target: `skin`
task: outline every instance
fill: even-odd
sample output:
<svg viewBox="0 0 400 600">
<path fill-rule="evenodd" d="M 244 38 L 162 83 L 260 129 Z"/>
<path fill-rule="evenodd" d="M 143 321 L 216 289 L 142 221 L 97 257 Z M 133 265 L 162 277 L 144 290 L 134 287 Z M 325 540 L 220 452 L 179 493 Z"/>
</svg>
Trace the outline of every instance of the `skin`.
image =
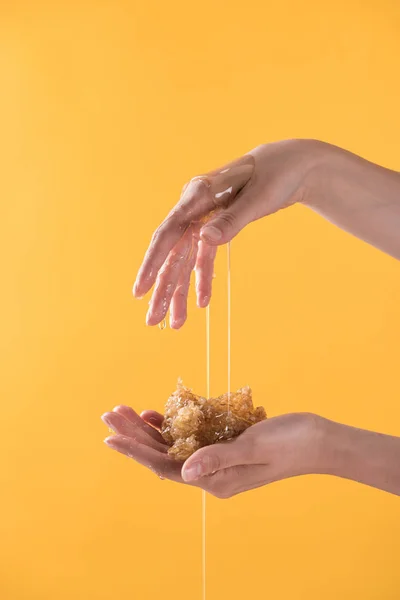
<svg viewBox="0 0 400 600">
<path fill-rule="evenodd" d="M 311 140 L 290 140 L 261 146 L 225 167 L 193 179 L 184 188 L 180 200 L 154 234 L 138 274 L 133 291 L 136 297 L 142 297 L 154 287 L 146 320 L 149 325 L 159 324 L 170 310 L 170 326 L 178 330 L 187 319 L 187 299 L 191 272 L 195 268 L 197 304 L 201 307 L 207 306 L 211 298 L 214 260 L 218 246 L 227 243 L 251 222 L 298 203 L 308 207 L 339 227 L 400 260 L 400 174 L 381 167 L 334 146 Z M 251 427 L 235 440 L 200 449 L 182 465 L 167 455 L 168 448 L 159 432 L 163 417 L 153 411 L 146 411 L 140 416 L 128 407 L 118 407 L 101 418 L 116 433 L 105 440 L 106 444 L 156 472 L 160 477 L 197 486 L 222 499 L 283 479 L 306 474 L 328 474 L 349 479 L 400 495 L 400 438 L 353 428 L 310 414 L 290 414 L 270 419 Z"/>
<path fill-rule="evenodd" d="M 157 430 L 161 425 L 163 416 L 153 411 L 146 411 L 140 416 L 129 407 L 121 406 L 102 416 L 105 424 L 115 431 L 115 435 L 108 437 L 105 444 L 150 469 L 161 478 L 199 487 L 218 498 L 226 499 L 241 493 L 281 480 L 302 475 L 317 474 L 331 475 L 356 481 L 400 496 L 400 438 L 359 429 L 333 422 L 316 415 L 304 413 L 289 414 L 269 419 L 251 427 L 234 440 L 200 449 L 183 464 L 167 455 L 168 447 Z"/>
<path fill-rule="evenodd" d="M 170 327 L 178 329 L 185 323 L 187 312 L 187 299 L 191 269 L 195 267 L 197 300 L 199 306 L 203 307 L 210 303 L 213 269 L 217 247 L 230 241 L 246 226 L 252 222 L 298 203 L 310 208 L 341 228 L 400 260 L 400 174 L 369 162 L 355 155 L 333 146 L 311 140 L 290 140 L 260 146 L 238 160 L 208 174 L 196 177 L 184 186 L 181 199 L 154 233 L 135 282 L 133 292 L 136 297 L 143 297 L 154 286 L 146 321 L 151 326 L 160 323 L 166 316 L 170 307 Z"/>
</svg>

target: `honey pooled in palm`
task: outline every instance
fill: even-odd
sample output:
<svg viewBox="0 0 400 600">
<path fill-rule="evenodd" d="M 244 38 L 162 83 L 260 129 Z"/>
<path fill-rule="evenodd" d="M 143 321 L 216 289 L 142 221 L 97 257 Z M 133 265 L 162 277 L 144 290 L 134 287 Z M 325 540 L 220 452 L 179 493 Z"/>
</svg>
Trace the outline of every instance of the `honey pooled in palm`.
<svg viewBox="0 0 400 600">
<path fill-rule="evenodd" d="M 196 395 L 179 381 L 177 389 L 170 397 L 166 403 L 164 417 L 161 432 L 165 440 L 170 446 L 168 453 L 179 461 L 184 461 L 196 451 L 202 447 L 235 438 L 252 425 L 267 418 L 263 407 L 254 408 L 251 389 L 247 387 L 241 388 L 236 392 L 209 399 Z"/>
</svg>

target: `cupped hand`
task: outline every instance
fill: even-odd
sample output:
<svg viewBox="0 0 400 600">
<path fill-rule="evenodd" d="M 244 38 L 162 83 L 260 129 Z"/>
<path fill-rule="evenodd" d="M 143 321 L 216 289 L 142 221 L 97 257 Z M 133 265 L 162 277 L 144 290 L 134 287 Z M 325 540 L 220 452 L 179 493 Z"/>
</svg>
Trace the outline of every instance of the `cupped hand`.
<svg viewBox="0 0 400 600">
<path fill-rule="evenodd" d="M 162 415 L 153 411 L 145 411 L 140 417 L 132 408 L 121 406 L 102 416 L 103 422 L 116 433 L 105 440 L 108 446 L 150 469 L 160 477 L 196 486 L 219 498 L 227 498 L 252 489 L 280 480 L 296 476 L 318 472 L 321 451 L 322 425 L 323 419 L 315 415 L 304 413 L 284 415 L 266 420 L 251 427 L 234 440 L 202 448 L 195 453 L 183 464 L 168 455 L 168 447 L 159 432 L 163 419 Z"/>
<path fill-rule="evenodd" d="M 154 287 L 146 319 L 149 326 L 162 322 L 170 308 L 170 326 L 178 330 L 187 319 L 187 300 L 192 269 L 196 274 L 196 291 L 198 307 L 206 307 L 211 299 L 213 271 L 217 247 L 230 241 L 249 223 L 298 202 L 302 202 L 311 192 L 312 184 L 310 175 L 321 152 L 322 143 L 306 140 L 291 140 L 260 146 L 237 160 L 221 168 L 201 176 L 194 177 L 183 189 L 181 198 L 155 232 L 138 273 L 133 291 L 136 297 L 141 298 Z"/>
<path fill-rule="evenodd" d="M 160 430 L 164 416 L 154 411 L 144 411 L 140 417 L 132 408 L 126 406 L 117 406 L 113 411 L 105 413 L 102 417 L 103 422 L 115 433 L 104 440 L 106 445 L 119 453 L 123 454 L 149 469 L 162 479 L 167 479 L 184 484 L 182 476 L 182 464 L 168 455 L 168 446 L 161 435 Z M 201 486 L 206 489 L 208 480 L 212 478 L 206 476 Z"/>
</svg>

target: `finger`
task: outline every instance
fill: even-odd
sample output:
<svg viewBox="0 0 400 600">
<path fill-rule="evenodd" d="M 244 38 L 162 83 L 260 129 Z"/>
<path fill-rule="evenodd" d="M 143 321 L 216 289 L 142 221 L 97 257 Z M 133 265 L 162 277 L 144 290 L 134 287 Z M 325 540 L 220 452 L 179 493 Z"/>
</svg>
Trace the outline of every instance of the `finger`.
<svg viewBox="0 0 400 600">
<path fill-rule="evenodd" d="M 202 308 L 206 307 L 210 302 L 212 290 L 212 282 L 214 270 L 214 266 L 217 249 L 217 247 L 208 245 L 204 241 L 200 241 L 196 265 L 196 293 L 198 306 Z"/>
<path fill-rule="evenodd" d="M 191 274 L 196 263 L 198 248 L 198 244 L 196 239 L 192 252 L 192 255 L 185 265 L 183 269 L 171 302 L 170 317 L 170 326 L 174 329 L 178 329 L 183 326 L 187 318 L 187 303 L 190 284 Z"/>
<path fill-rule="evenodd" d="M 137 440 L 121 435 L 117 435 L 106 438 L 105 442 L 107 446 L 131 458 L 140 464 L 150 469 L 160 477 L 169 479 L 178 482 L 183 482 L 180 474 L 181 464 L 176 461 L 164 453 L 160 452 L 154 448 L 141 443 Z"/>
<path fill-rule="evenodd" d="M 140 427 L 126 419 L 121 415 L 115 412 L 104 413 L 102 417 L 103 422 L 114 432 L 121 435 L 129 437 L 143 444 L 150 446 L 159 451 L 165 453 L 168 451 L 168 446 L 157 441 L 149 435 Z"/>
<path fill-rule="evenodd" d="M 130 407 L 121 405 L 114 408 L 113 411 L 118 413 L 122 415 L 134 424 L 141 428 L 149 435 L 158 442 L 166 444 L 161 435 L 156 431 L 149 425 Z"/>
<path fill-rule="evenodd" d="M 231 205 L 212 216 L 202 228 L 200 232 L 200 239 L 211 245 L 222 245 L 232 240 L 244 227 L 257 218 L 254 207 L 255 205 L 251 200 L 251 187 L 238 197 Z"/>
<path fill-rule="evenodd" d="M 239 465 L 244 465 L 253 464 L 257 462 L 255 455 L 253 438 L 249 436 L 240 436 L 233 440 L 205 447 L 200 449 L 191 456 L 184 464 L 182 470 L 182 477 L 185 482 L 190 482 L 195 481 L 205 476 L 210 475 L 218 471 Z"/>
<path fill-rule="evenodd" d="M 164 420 L 164 416 L 161 414 L 155 411 L 150 410 L 146 410 L 141 413 L 141 418 L 153 428 L 160 430 L 162 426 Z"/>
<path fill-rule="evenodd" d="M 167 217 L 154 234 L 136 279 L 133 292 L 136 297 L 141 297 L 150 290 L 156 280 L 157 274 L 173 247 L 181 238 L 190 224 L 202 220 L 214 210 L 228 205 L 251 179 L 254 169 L 254 158 L 250 155 L 246 155 L 222 168 L 211 172 L 207 175 L 194 178 L 189 183 L 184 190 L 180 201 Z"/>
<path fill-rule="evenodd" d="M 270 474 L 268 465 L 238 465 L 217 472 L 208 479 L 207 488 L 210 493 L 218 498 L 229 498 L 248 490 L 255 489 L 268 484 L 274 481 Z"/>
<path fill-rule="evenodd" d="M 150 306 L 147 314 L 146 321 L 148 325 L 155 325 L 161 322 L 165 317 L 168 311 L 172 298 L 181 275 L 187 267 L 191 259 L 193 239 L 190 227 L 185 235 L 170 253 L 165 263 L 159 272 L 155 288 L 150 302 Z"/>
<path fill-rule="evenodd" d="M 133 292 L 136 297 L 141 297 L 150 290 L 154 283 L 158 273 L 173 248 L 182 237 L 192 222 L 199 220 L 213 209 L 213 199 L 209 192 L 210 186 L 206 177 L 193 179 L 187 186 L 179 202 L 156 231 L 152 239 L 135 282 Z"/>
</svg>

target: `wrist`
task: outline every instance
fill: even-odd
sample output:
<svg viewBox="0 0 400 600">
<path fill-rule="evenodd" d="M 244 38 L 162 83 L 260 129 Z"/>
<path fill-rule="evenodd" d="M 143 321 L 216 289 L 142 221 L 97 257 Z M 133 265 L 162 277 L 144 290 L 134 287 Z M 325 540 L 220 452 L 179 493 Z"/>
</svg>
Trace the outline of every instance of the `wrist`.
<svg viewBox="0 0 400 600">
<path fill-rule="evenodd" d="M 318 421 L 319 441 L 318 450 L 311 473 L 330 475 L 362 483 L 400 496 L 400 438 L 371 431 L 356 428 L 324 419 L 319 417 Z"/>
<path fill-rule="evenodd" d="M 321 416 L 314 414 L 309 414 L 308 418 L 310 430 L 308 437 L 308 451 L 306 457 L 305 472 L 311 474 L 322 474 L 325 472 L 326 466 L 330 461 L 328 456 L 331 452 L 330 448 L 334 445 L 335 432 L 332 432 L 330 426 L 331 422 Z"/>
<path fill-rule="evenodd" d="M 319 444 L 318 453 L 316 458 L 315 473 L 322 474 L 329 474 L 333 475 L 337 469 L 338 462 L 340 461 L 340 445 L 339 441 L 340 435 L 340 429 L 341 425 L 337 423 L 321 417 L 319 421 Z"/>
<path fill-rule="evenodd" d="M 332 187 L 330 182 L 336 177 L 335 173 L 340 173 L 340 167 L 338 171 L 337 163 L 340 163 L 340 157 L 342 150 L 327 143 L 316 140 L 305 140 L 306 145 L 305 149 L 307 153 L 307 163 L 308 167 L 305 173 L 304 182 L 304 191 L 301 203 L 306 206 L 315 210 L 320 206 L 326 203 L 332 197 Z"/>
<path fill-rule="evenodd" d="M 293 427 L 292 431 L 297 433 L 290 438 L 291 446 L 288 453 L 293 456 L 292 469 L 294 475 L 318 474 L 322 474 L 324 468 L 327 461 L 326 455 L 327 451 L 328 431 L 326 419 L 315 414 L 311 413 L 298 413 L 289 417 L 296 419 L 297 427 Z"/>
<path fill-rule="evenodd" d="M 360 430 L 323 418 L 320 419 L 320 438 L 321 440 L 316 473 L 335 476 L 352 478 L 351 474 L 354 470 L 359 471 L 361 467 L 359 453 L 360 449 L 357 434 Z"/>
<path fill-rule="evenodd" d="M 343 436 L 342 430 L 345 426 L 334 422 L 315 414 L 304 413 L 301 415 L 303 424 L 302 431 L 303 444 L 297 445 L 296 450 L 296 454 L 299 461 L 298 467 L 301 474 L 336 474 L 340 469 L 340 464 L 344 459 L 342 455 L 344 451 L 340 440 Z"/>
</svg>

